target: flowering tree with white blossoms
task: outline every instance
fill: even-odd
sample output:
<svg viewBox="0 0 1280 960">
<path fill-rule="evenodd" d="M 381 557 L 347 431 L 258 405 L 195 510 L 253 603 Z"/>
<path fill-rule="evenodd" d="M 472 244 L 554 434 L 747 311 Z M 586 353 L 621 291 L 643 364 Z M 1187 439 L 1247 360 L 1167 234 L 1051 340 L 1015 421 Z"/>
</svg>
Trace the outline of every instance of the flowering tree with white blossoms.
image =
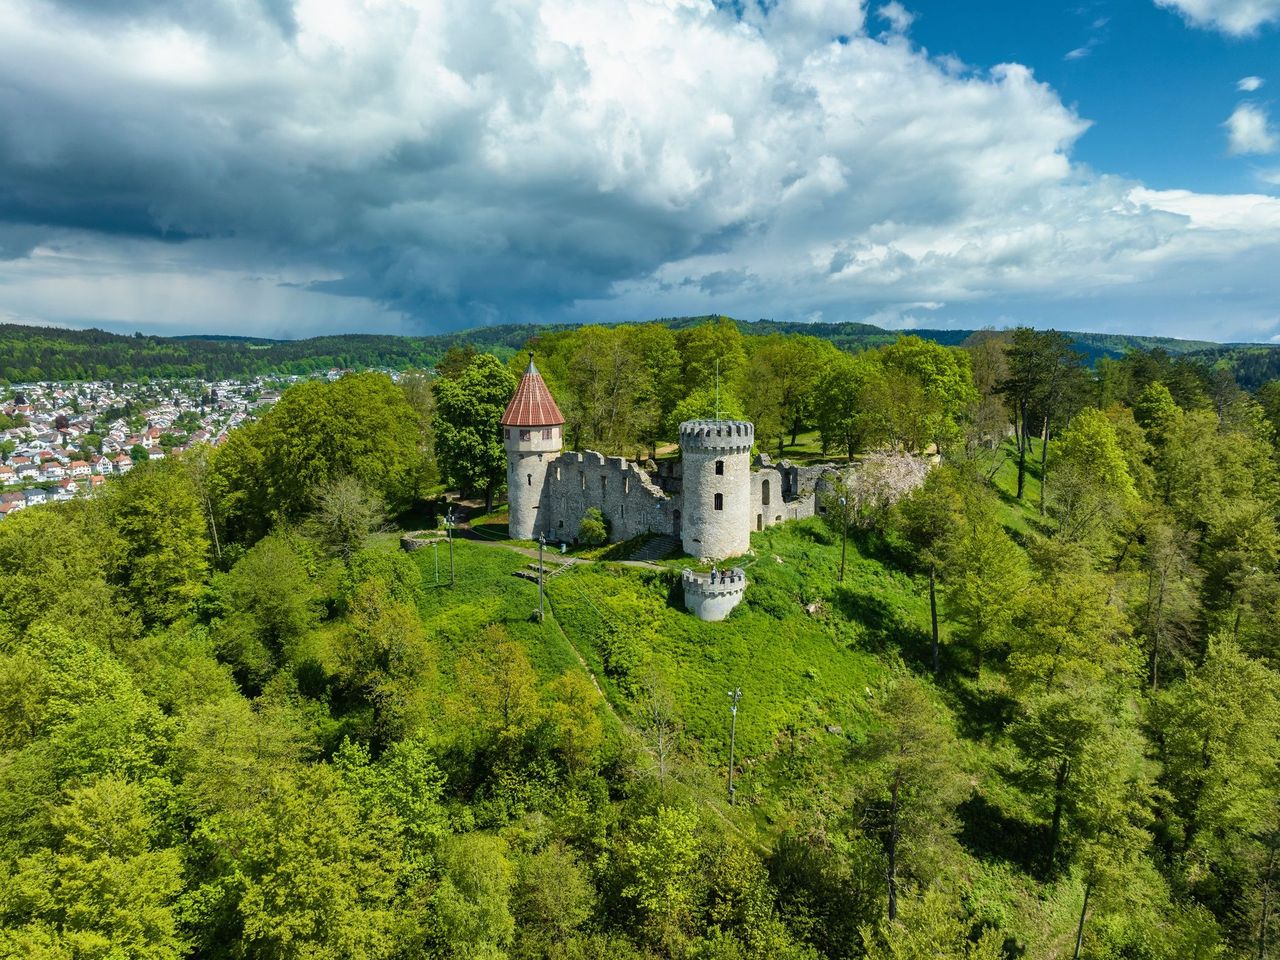
<svg viewBox="0 0 1280 960">
<path fill-rule="evenodd" d="M 929 459 L 908 453 L 878 452 L 869 455 L 854 469 L 828 482 L 831 488 L 824 498 L 824 513 L 837 524 L 843 516 L 847 523 L 867 528 L 877 525 L 891 507 L 921 486 L 933 465 Z M 845 499 L 845 506 L 840 504 L 841 497 Z"/>
</svg>

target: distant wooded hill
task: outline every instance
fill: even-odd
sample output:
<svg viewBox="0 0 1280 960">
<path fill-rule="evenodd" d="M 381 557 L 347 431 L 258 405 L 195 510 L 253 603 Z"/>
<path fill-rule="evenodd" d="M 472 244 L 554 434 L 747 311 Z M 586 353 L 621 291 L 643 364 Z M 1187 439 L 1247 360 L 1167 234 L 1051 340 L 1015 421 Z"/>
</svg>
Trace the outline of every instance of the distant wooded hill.
<svg viewBox="0 0 1280 960">
<path fill-rule="evenodd" d="M 94 329 L 82 330 L 0 324 L 0 380 L 10 381 L 163 378 L 199 377 L 207 379 L 235 378 L 265 374 L 304 375 L 333 368 L 418 368 L 434 366 L 451 347 L 468 345 L 506 358 L 538 334 L 564 329 L 564 325 L 500 325 L 440 335 L 418 337 L 356 334 L 292 340 L 276 340 L 219 336 L 125 336 Z M 1206 364 L 1230 367 L 1242 387 L 1253 389 L 1280 375 L 1280 347 L 1265 345 L 1230 345 L 1162 337 L 1069 332 L 1070 337 L 1091 362 L 1103 356 L 1117 357 L 1133 350 L 1162 350 L 1170 354 L 1202 358 Z M 902 332 L 862 323 L 810 323 L 764 321 L 737 321 L 744 333 L 763 335 L 779 333 L 817 335 L 851 352 L 892 341 Z M 922 329 L 908 332 L 948 345 L 958 345 L 975 331 Z M 709 317 L 678 317 L 657 320 L 677 330 L 706 321 Z"/>
</svg>

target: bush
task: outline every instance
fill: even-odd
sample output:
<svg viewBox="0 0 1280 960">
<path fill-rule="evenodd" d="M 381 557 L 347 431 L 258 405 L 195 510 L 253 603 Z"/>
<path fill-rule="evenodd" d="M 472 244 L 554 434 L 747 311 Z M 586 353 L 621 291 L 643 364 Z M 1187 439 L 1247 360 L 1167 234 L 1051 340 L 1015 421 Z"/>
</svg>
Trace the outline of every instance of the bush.
<svg viewBox="0 0 1280 960">
<path fill-rule="evenodd" d="M 589 508 L 584 515 L 579 528 L 578 537 L 579 541 L 589 546 L 597 546 L 606 543 L 609 538 L 609 523 L 598 508 Z"/>
</svg>

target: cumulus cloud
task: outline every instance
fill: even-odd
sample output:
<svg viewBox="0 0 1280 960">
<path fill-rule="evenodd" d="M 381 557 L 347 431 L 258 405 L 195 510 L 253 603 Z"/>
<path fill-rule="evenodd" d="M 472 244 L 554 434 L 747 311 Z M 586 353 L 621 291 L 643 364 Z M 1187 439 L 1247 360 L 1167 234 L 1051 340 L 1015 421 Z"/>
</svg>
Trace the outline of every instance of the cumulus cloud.
<svg viewBox="0 0 1280 960">
<path fill-rule="evenodd" d="M 334 329 L 433 330 L 490 322 L 545 319 L 629 319 L 717 310 L 749 317 L 863 319 L 975 326 L 1007 316 L 1098 328 L 1154 312 L 1174 322 L 1210 300 L 1239 336 L 1274 316 L 1280 224 L 1265 199 L 1162 194 L 1072 164 L 1071 147 L 1089 125 L 1023 65 L 977 70 L 931 57 L 899 36 L 908 24 L 876 9 L 895 29 L 876 35 L 852 0 L 788 0 L 736 14 L 707 0 L 129 0 L 9 0 L 0 12 L 0 301 L 8 312 L 60 321 L 283 335 Z M 1233 285 L 1231 295 L 1194 285 L 1202 274 Z"/>
<path fill-rule="evenodd" d="M 1280 0 L 1155 0 L 1158 5 L 1176 10 L 1189 22 L 1195 26 L 1214 29 L 1233 36 L 1247 36 L 1255 33 L 1263 26 L 1280 21 Z"/>
<path fill-rule="evenodd" d="M 1255 92 L 1263 86 L 1265 82 L 1262 77 L 1252 76 L 1248 76 L 1240 79 L 1237 83 L 1237 89 L 1242 92 Z"/>
<path fill-rule="evenodd" d="M 890 2 L 883 5 L 877 11 L 879 17 L 888 22 L 893 30 L 902 33 L 907 31 L 915 19 L 915 15 L 904 7 L 898 0 L 890 0 Z"/>
<path fill-rule="evenodd" d="M 1274 151 L 1277 146 L 1277 136 L 1271 125 L 1266 111 L 1258 105 L 1249 103 L 1240 103 L 1224 124 L 1228 138 L 1228 153 L 1232 155 L 1266 154 Z"/>
</svg>

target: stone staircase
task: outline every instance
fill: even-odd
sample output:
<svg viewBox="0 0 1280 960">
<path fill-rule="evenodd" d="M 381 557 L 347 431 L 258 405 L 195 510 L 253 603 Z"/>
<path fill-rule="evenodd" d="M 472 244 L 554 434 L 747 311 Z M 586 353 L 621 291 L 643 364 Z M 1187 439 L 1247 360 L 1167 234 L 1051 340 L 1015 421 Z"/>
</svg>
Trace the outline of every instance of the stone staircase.
<svg viewBox="0 0 1280 960">
<path fill-rule="evenodd" d="M 541 569 L 544 576 L 544 582 L 554 578 L 576 564 L 584 561 L 574 558 L 570 558 L 561 562 L 544 563 Z M 539 574 L 539 564 L 535 561 L 528 564 L 526 568 L 514 571 L 514 576 L 537 583 Z"/>
<path fill-rule="evenodd" d="M 677 538 L 667 535 L 659 535 L 651 538 L 631 553 L 627 559 L 632 561 L 653 562 L 663 559 L 680 547 L 680 542 Z"/>
</svg>

